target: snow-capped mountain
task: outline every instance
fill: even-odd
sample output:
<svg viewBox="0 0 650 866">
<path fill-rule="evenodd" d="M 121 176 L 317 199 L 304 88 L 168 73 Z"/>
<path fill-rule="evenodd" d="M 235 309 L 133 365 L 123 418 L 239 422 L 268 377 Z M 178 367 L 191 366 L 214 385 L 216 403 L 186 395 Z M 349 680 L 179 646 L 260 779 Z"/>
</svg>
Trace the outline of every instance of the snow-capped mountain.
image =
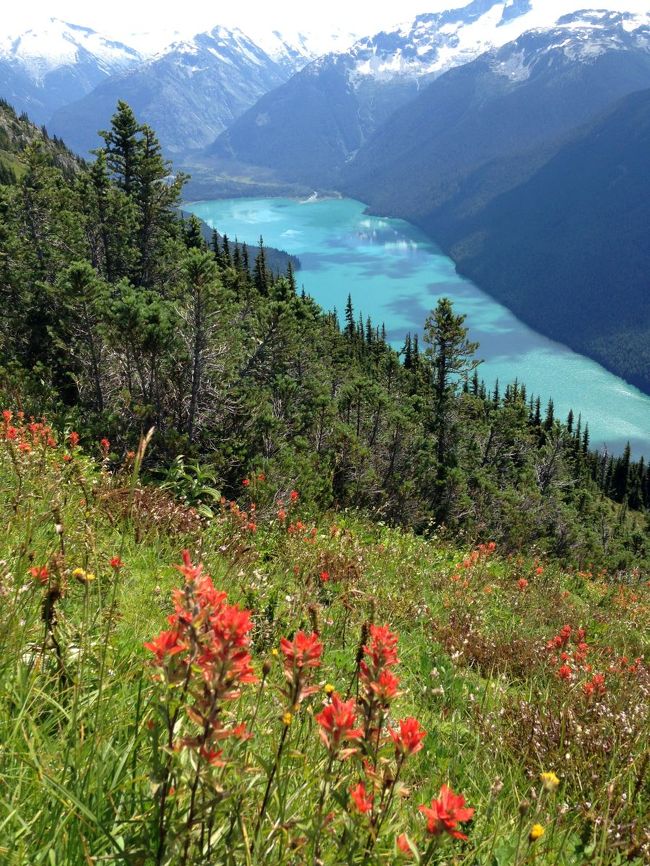
<svg viewBox="0 0 650 866">
<path fill-rule="evenodd" d="M 0 94 L 20 111 L 25 111 L 38 123 L 46 122 L 53 110 L 86 94 L 102 81 L 116 73 L 122 72 L 140 62 L 143 57 L 136 50 L 122 43 L 107 39 L 91 29 L 51 18 L 43 26 L 0 39 Z"/>
<path fill-rule="evenodd" d="M 335 185 L 341 166 L 353 159 L 356 153 L 397 109 L 411 102 L 425 88 L 447 71 L 460 67 L 489 52 L 511 44 L 528 32 L 545 33 L 551 48 L 557 41 L 570 39 L 574 60 L 591 58 L 614 38 L 627 50 L 645 39 L 643 24 L 648 22 L 648 13 L 639 12 L 640 0 L 604 0 L 603 6 L 620 5 L 624 10 L 581 11 L 572 0 L 473 0 L 466 5 L 441 12 L 417 16 L 411 23 L 357 41 L 349 50 L 319 57 L 277 90 L 266 95 L 218 138 L 207 154 L 232 163 L 238 167 L 272 169 L 281 177 L 322 186 Z M 524 74 L 516 59 L 510 59 L 503 72 L 514 75 Z"/>
<path fill-rule="evenodd" d="M 353 80 L 368 77 L 380 80 L 389 80 L 401 77 L 427 78 L 441 74 L 448 69 L 465 63 L 494 48 L 498 48 L 515 40 L 524 33 L 537 29 L 547 29 L 559 24 L 567 30 L 585 27 L 591 28 L 585 39 L 596 38 L 599 28 L 603 34 L 623 15 L 626 28 L 633 30 L 649 18 L 647 13 L 626 10 L 626 0 L 614 4 L 611 9 L 576 10 L 576 0 L 563 0 L 553 3 L 541 0 L 474 0 L 467 5 L 442 12 L 417 16 L 412 22 L 358 41 L 347 53 L 352 61 L 350 75 Z M 639 6 L 634 0 L 628 0 L 631 10 Z M 558 9 L 569 10 L 558 16 Z"/>
<path fill-rule="evenodd" d="M 106 127 L 119 98 L 131 105 L 140 121 L 149 123 L 156 131 L 167 154 L 182 155 L 205 146 L 261 96 L 284 82 L 296 68 L 281 65 L 240 30 L 218 26 L 208 32 L 199 34 L 191 39 L 175 43 L 157 55 L 122 74 L 111 77 L 81 99 L 56 111 L 48 123 L 49 130 L 63 137 L 74 150 L 83 154 L 98 144 L 97 130 Z"/>
<path fill-rule="evenodd" d="M 253 29 L 248 32 L 251 38 L 274 60 L 281 66 L 293 73 L 298 72 L 308 64 L 326 53 L 346 51 L 358 40 L 359 35 L 339 29 L 330 33 L 312 33 L 281 31 L 275 30 L 271 32 L 264 30 Z"/>
<path fill-rule="evenodd" d="M 596 11 L 562 17 L 553 28 L 529 30 L 507 45 L 488 51 L 470 63 L 449 70 L 423 89 L 416 99 L 399 109 L 359 150 L 346 166 L 342 176 L 347 190 L 384 212 L 396 213 L 418 221 L 445 207 L 445 219 L 449 224 L 457 217 L 449 213 L 450 202 L 456 197 L 458 210 L 469 210 L 488 197 L 486 189 L 503 191 L 521 172 L 537 167 L 529 155 L 538 150 L 542 159 L 548 147 L 608 109 L 611 104 L 633 92 L 650 87 L 650 14 L 641 19 L 627 14 Z M 519 164 L 497 173 L 495 164 L 516 156 Z M 437 224 L 436 235 L 445 237 L 443 229 Z"/>
</svg>

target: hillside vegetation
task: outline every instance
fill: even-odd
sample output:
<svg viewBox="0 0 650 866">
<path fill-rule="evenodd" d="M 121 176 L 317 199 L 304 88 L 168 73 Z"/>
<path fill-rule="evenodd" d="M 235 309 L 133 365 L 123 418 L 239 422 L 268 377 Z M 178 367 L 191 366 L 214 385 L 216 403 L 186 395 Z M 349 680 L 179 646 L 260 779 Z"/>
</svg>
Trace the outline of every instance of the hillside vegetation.
<svg viewBox="0 0 650 866">
<path fill-rule="evenodd" d="M 228 496 L 237 489 L 242 475 L 262 463 L 270 479 L 290 479 L 320 508 L 353 506 L 366 509 L 382 520 L 428 533 L 432 527 L 478 539 L 488 536 L 511 551 L 536 548 L 566 563 L 623 570 L 648 560 L 647 509 L 650 504 L 650 473 L 644 461 L 635 462 L 627 449 L 620 457 L 589 451 L 588 418 L 556 419 L 552 402 L 544 407 L 517 382 L 488 393 L 480 379 L 476 345 L 469 342 L 463 316 L 442 299 L 425 324 L 425 345 L 407 337 L 402 354 L 388 346 L 381 325 L 357 321 L 351 298 L 342 323 L 297 291 L 291 266 L 282 276 L 271 271 L 262 245 L 251 268 L 242 247 L 225 245 L 223 238 L 208 248 L 197 220 L 182 221 L 177 210 L 183 181 L 161 157 L 155 134 L 121 103 L 95 163 L 70 178 L 44 160 L 38 148 L 29 152 L 26 171 L 17 184 L 1 188 L 3 315 L 0 324 L 0 385 L 15 405 L 36 416 L 44 413 L 86 435 L 105 434 L 121 448 L 153 426 L 156 430 L 149 452 L 150 469 L 164 477 L 177 460 L 212 474 Z"/>
<path fill-rule="evenodd" d="M 566 570 L 531 555 L 504 556 L 491 540 L 473 547 L 389 528 L 349 511 L 316 514 L 297 490 L 257 471 L 241 479 L 236 499 L 225 501 L 207 484 L 177 479 L 164 490 L 138 481 L 147 442 L 122 454 L 106 439 L 81 447 L 77 431 L 57 430 L 6 409 L 0 427 L 0 516 L 4 533 L 0 555 L 0 827 L 0 857 L 11 866 L 60 863 L 199 864 L 383 864 L 404 862 L 476 864 L 644 864 L 650 856 L 647 741 L 650 674 L 646 662 L 649 603 L 647 577 L 634 570 L 614 580 L 604 572 Z M 170 495 L 184 490 L 204 501 L 196 510 Z"/>
<path fill-rule="evenodd" d="M 30 146 L 37 144 L 41 149 L 49 163 L 59 168 L 67 176 L 80 168 L 81 161 L 68 150 L 59 138 L 50 138 L 45 130 L 37 127 L 24 115 L 18 116 L 12 107 L 0 99 L 0 185 L 13 183 L 27 171 L 26 152 Z"/>
</svg>

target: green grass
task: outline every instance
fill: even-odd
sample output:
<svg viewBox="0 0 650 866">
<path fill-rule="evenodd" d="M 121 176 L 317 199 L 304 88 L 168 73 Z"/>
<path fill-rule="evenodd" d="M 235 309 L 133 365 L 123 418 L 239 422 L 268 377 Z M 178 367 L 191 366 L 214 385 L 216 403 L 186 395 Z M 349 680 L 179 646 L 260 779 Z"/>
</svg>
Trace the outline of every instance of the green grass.
<svg viewBox="0 0 650 866">
<path fill-rule="evenodd" d="M 162 787 L 171 779 L 175 791 L 166 812 L 168 845 L 158 862 L 228 864 L 401 863 L 394 838 L 406 832 L 425 863 L 428 840 L 418 806 L 437 796 L 443 782 L 462 794 L 475 811 L 466 842 L 443 837 L 430 862 L 468 864 L 643 864 L 648 859 L 648 666 L 634 660 L 648 652 L 648 575 L 631 575 L 628 583 L 564 571 L 532 556 L 500 557 L 499 552 L 475 554 L 446 539 L 424 539 L 374 523 L 355 513 L 314 515 L 298 500 L 285 523 L 276 517 L 277 492 L 258 482 L 241 491 L 245 520 L 227 504 L 210 520 L 201 521 L 187 508 L 145 488 L 130 507 L 131 466 L 99 464 L 76 449 L 67 463 L 64 448 L 34 448 L 26 455 L 6 435 L 0 437 L 0 602 L 0 862 L 11 866 L 101 863 L 156 864 Z M 251 654 L 262 684 L 245 686 L 241 698 L 224 705 L 222 717 L 247 723 L 255 736 L 247 742 L 223 740 L 226 767 L 206 768 L 189 748 L 166 752 L 164 710 L 180 698 L 178 689 L 155 681 L 150 653 L 142 646 L 166 626 L 171 591 L 184 582 L 174 565 L 186 546 L 219 587 L 252 612 Z M 367 820 L 352 809 L 348 789 L 367 776 L 357 757 L 334 762 L 331 774 L 314 718 L 327 700 L 321 688 L 329 682 L 344 696 L 353 678 L 362 624 L 372 619 L 399 632 L 400 694 L 389 708 L 392 720 L 414 715 L 428 733 L 424 748 L 406 762 L 378 840 L 370 846 Z M 320 693 L 309 696 L 294 713 L 263 817 L 259 808 L 284 731 L 281 663 L 274 653 L 281 638 L 316 624 L 324 649 L 321 667 L 313 672 Z M 564 624 L 586 628 L 588 672 L 575 663 L 572 681 L 561 681 L 546 645 Z M 606 694 L 587 700 L 582 687 L 598 671 L 606 674 Z M 376 762 L 383 781 L 393 769 L 392 746 L 383 746 Z M 538 776 L 553 770 L 562 782 L 556 793 L 543 792 Z M 192 784 L 196 778 L 199 807 L 188 823 Z M 248 528 L 251 495 L 258 500 L 255 532 Z M 50 579 L 42 585 L 29 569 L 48 566 Z M 530 828 L 538 822 L 546 831 L 540 840 L 529 842 Z M 73 575 L 77 567 L 96 576 L 87 583 Z M 192 725 L 182 711 L 179 724 L 187 734 Z M 119 571 L 109 565 L 117 554 L 125 564 Z M 53 600 L 54 618 L 47 616 L 47 597 Z"/>
</svg>

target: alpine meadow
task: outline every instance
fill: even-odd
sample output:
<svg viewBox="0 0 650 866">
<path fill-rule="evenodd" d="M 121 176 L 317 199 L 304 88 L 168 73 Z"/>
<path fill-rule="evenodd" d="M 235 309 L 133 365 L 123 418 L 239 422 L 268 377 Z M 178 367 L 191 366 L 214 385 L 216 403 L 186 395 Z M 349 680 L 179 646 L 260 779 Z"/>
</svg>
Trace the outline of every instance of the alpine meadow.
<svg viewBox="0 0 650 866">
<path fill-rule="evenodd" d="M 650 862 L 650 273 L 642 144 L 648 137 L 650 17 L 630 0 L 584 11 L 569 0 L 471 0 L 368 11 L 368 34 L 351 34 L 335 12 L 249 4 L 198 32 L 208 10 L 193 2 L 156 22 L 153 3 L 100 34 L 100 12 L 61 0 L 29 12 L 31 30 L 14 28 L 10 15 L 0 34 L 0 866 L 644 866 Z M 608 399 L 608 447 L 592 411 Z M 484 364 L 473 318 L 483 303 Z M 150 33 L 135 33 L 150 6 Z"/>
</svg>

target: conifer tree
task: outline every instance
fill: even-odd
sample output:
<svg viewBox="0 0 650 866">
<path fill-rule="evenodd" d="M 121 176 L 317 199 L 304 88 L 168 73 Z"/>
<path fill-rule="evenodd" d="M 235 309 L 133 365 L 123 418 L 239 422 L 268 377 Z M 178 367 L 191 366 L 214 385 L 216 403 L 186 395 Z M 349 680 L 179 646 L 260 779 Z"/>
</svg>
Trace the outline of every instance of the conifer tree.
<svg viewBox="0 0 650 866">
<path fill-rule="evenodd" d="M 351 340 L 354 338 L 356 330 L 354 315 L 354 311 L 352 301 L 351 294 L 348 294 L 345 310 L 345 335 Z"/>
<path fill-rule="evenodd" d="M 428 345 L 426 353 L 432 367 L 432 389 L 433 401 L 431 417 L 431 426 L 436 442 L 438 493 L 435 513 L 440 521 L 446 519 L 449 504 L 443 489 L 449 470 L 455 463 L 455 438 L 454 397 L 459 380 L 466 378 L 471 374 L 480 362 L 473 357 L 479 345 L 468 339 L 468 328 L 464 327 L 465 315 L 455 315 L 451 301 L 447 298 L 441 298 L 432 314 L 428 318 L 425 325 L 425 341 Z"/>
<path fill-rule="evenodd" d="M 264 296 L 268 295 L 268 285 L 269 281 L 268 277 L 263 237 L 260 235 L 259 244 L 259 251 L 255 262 L 254 283 L 257 290 L 260 294 Z"/>
<path fill-rule="evenodd" d="M 132 195 L 139 154 L 139 142 L 141 129 L 130 106 L 125 102 L 119 99 L 116 111 L 111 120 L 111 128 L 107 131 L 100 132 L 100 136 L 104 139 L 107 165 L 119 185 L 127 195 Z"/>
</svg>

